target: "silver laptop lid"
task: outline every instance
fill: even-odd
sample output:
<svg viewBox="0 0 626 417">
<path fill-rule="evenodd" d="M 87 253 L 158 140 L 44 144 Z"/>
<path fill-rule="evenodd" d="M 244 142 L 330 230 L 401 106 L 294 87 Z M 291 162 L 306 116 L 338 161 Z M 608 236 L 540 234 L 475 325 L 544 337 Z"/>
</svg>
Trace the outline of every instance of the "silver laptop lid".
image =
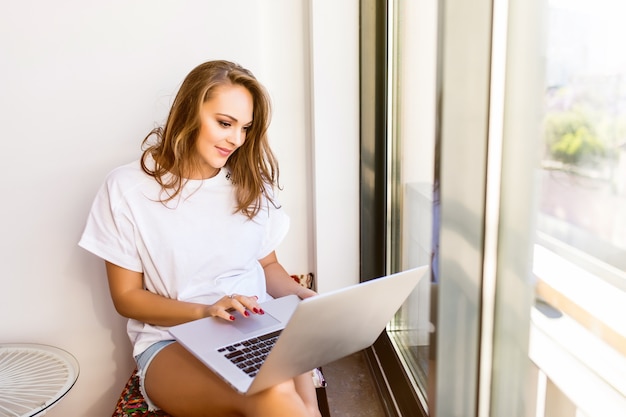
<svg viewBox="0 0 626 417">
<path fill-rule="evenodd" d="M 301 301 L 249 389 L 247 393 L 251 394 L 371 346 L 418 283 L 428 270 L 428 265 L 394 274 L 344 288 Z"/>
</svg>

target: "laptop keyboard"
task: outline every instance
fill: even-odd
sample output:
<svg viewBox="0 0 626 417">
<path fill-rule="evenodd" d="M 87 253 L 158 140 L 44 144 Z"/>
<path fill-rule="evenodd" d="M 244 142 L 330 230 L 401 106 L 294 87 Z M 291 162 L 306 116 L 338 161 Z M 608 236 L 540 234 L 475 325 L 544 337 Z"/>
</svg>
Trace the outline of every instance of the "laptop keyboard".
<svg viewBox="0 0 626 417">
<path fill-rule="evenodd" d="M 249 376 L 254 377 L 277 340 L 282 330 L 279 330 L 268 334 L 256 337 L 224 347 L 218 348 L 217 351 L 221 353 L 241 370 Z"/>
</svg>

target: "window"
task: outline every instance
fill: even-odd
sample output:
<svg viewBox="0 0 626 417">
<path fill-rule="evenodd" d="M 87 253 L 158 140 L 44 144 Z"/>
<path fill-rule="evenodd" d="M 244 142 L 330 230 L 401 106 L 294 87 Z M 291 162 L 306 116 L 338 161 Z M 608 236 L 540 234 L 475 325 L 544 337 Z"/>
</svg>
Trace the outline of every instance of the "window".
<svg viewBox="0 0 626 417">
<path fill-rule="evenodd" d="M 550 0 L 548 14 L 544 139 L 544 145 L 541 166 L 541 188 L 538 230 L 618 270 L 626 271 L 626 55 L 622 53 L 622 40 L 626 38 L 626 29 L 620 20 L 626 13 L 626 6 L 614 1 L 591 2 Z"/>
<path fill-rule="evenodd" d="M 543 144 L 538 179 L 537 243 L 534 256 L 534 269 L 538 301 L 532 313 L 531 327 L 530 356 L 538 368 L 538 415 L 576 416 L 609 415 L 626 410 L 626 310 L 626 185 L 626 60 L 621 43 L 626 37 L 626 29 L 621 18 L 626 12 L 622 1 L 565 1 L 549 0 L 547 5 L 546 58 L 543 130 Z"/>
<path fill-rule="evenodd" d="M 398 0 L 362 2 L 362 9 L 379 17 L 371 19 L 385 39 L 372 39 L 378 47 L 370 57 L 380 88 L 373 97 L 378 110 L 377 128 L 365 132 L 381 138 L 374 147 L 365 147 L 365 156 L 377 161 L 366 170 L 366 192 L 378 196 L 378 210 L 367 211 L 365 220 L 381 218 L 375 236 L 364 233 L 365 241 L 384 242 L 377 272 L 389 273 L 434 261 L 432 281 L 423 281 L 389 325 L 385 340 L 404 373 L 389 373 L 384 382 L 398 391 L 394 378 L 401 374 L 401 385 L 409 385 L 425 411 L 438 416 L 489 416 L 584 417 L 626 415 L 626 148 L 626 55 L 622 44 L 626 36 L 626 6 L 619 0 L 463 1 Z M 393 367 L 383 344 L 374 348 L 383 369 Z M 400 397 L 394 399 L 397 415 L 411 413 Z M 363 262 L 367 266 L 379 251 L 373 249 Z"/>
</svg>

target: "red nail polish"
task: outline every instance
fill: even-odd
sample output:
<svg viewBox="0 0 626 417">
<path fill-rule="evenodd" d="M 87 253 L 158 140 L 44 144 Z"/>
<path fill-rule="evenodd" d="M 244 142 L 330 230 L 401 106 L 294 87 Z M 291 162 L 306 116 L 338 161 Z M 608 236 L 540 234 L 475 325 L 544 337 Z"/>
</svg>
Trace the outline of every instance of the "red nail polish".
<svg viewBox="0 0 626 417">
<path fill-rule="evenodd" d="M 250 315 L 251 314 L 247 311 L 244 311 L 244 316 L 249 317 Z"/>
<path fill-rule="evenodd" d="M 232 322 L 233 321 L 235 320 L 235 317 L 231 315 L 229 318 Z"/>
<path fill-rule="evenodd" d="M 253 307 L 253 312 L 255 313 L 259 313 L 259 310 L 255 307 L 254 309 Z"/>
<path fill-rule="evenodd" d="M 265 314 L 264 310 L 263 309 L 259 309 L 259 314 Z"/>
</svg>

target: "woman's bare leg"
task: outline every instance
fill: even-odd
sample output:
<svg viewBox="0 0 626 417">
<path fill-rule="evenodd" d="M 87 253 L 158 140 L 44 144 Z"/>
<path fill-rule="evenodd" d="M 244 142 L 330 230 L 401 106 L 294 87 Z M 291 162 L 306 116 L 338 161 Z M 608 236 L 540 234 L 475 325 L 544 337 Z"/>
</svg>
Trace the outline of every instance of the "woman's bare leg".
<svg viewBox="0 0 626 417">
<path fill-rule="evenodd" d="M 258 416 L 287 417 L 311 417 L 320 415 L 312 413 L 310 404 L 312 400 L 310 390 L 304 387 L 304 381 L 290 381 L 278 385 L 255 395 L 245 396 L 237 393 L 178 343 L 173 343 L 160 351 L 152 361 L 146 373 L 145 388 L 151 400 L 162 409 L 174 416 L 195 417 L 215 417 L 237 416 L 254 417 Z M 313 395 L 315 391 L 310 381 Z M 317 411 L 317 402 L 314 407 Z"/>
<path fill-rule="evenodd" d="M 317 417 L 321 417 L 318 404 L 316 390 L 313 383 L 313 379 L 311 373 L 309 372 L 296 377 L 294 380 L 296 390 L 304 402 L 311 416 Z"/>
</svg>

